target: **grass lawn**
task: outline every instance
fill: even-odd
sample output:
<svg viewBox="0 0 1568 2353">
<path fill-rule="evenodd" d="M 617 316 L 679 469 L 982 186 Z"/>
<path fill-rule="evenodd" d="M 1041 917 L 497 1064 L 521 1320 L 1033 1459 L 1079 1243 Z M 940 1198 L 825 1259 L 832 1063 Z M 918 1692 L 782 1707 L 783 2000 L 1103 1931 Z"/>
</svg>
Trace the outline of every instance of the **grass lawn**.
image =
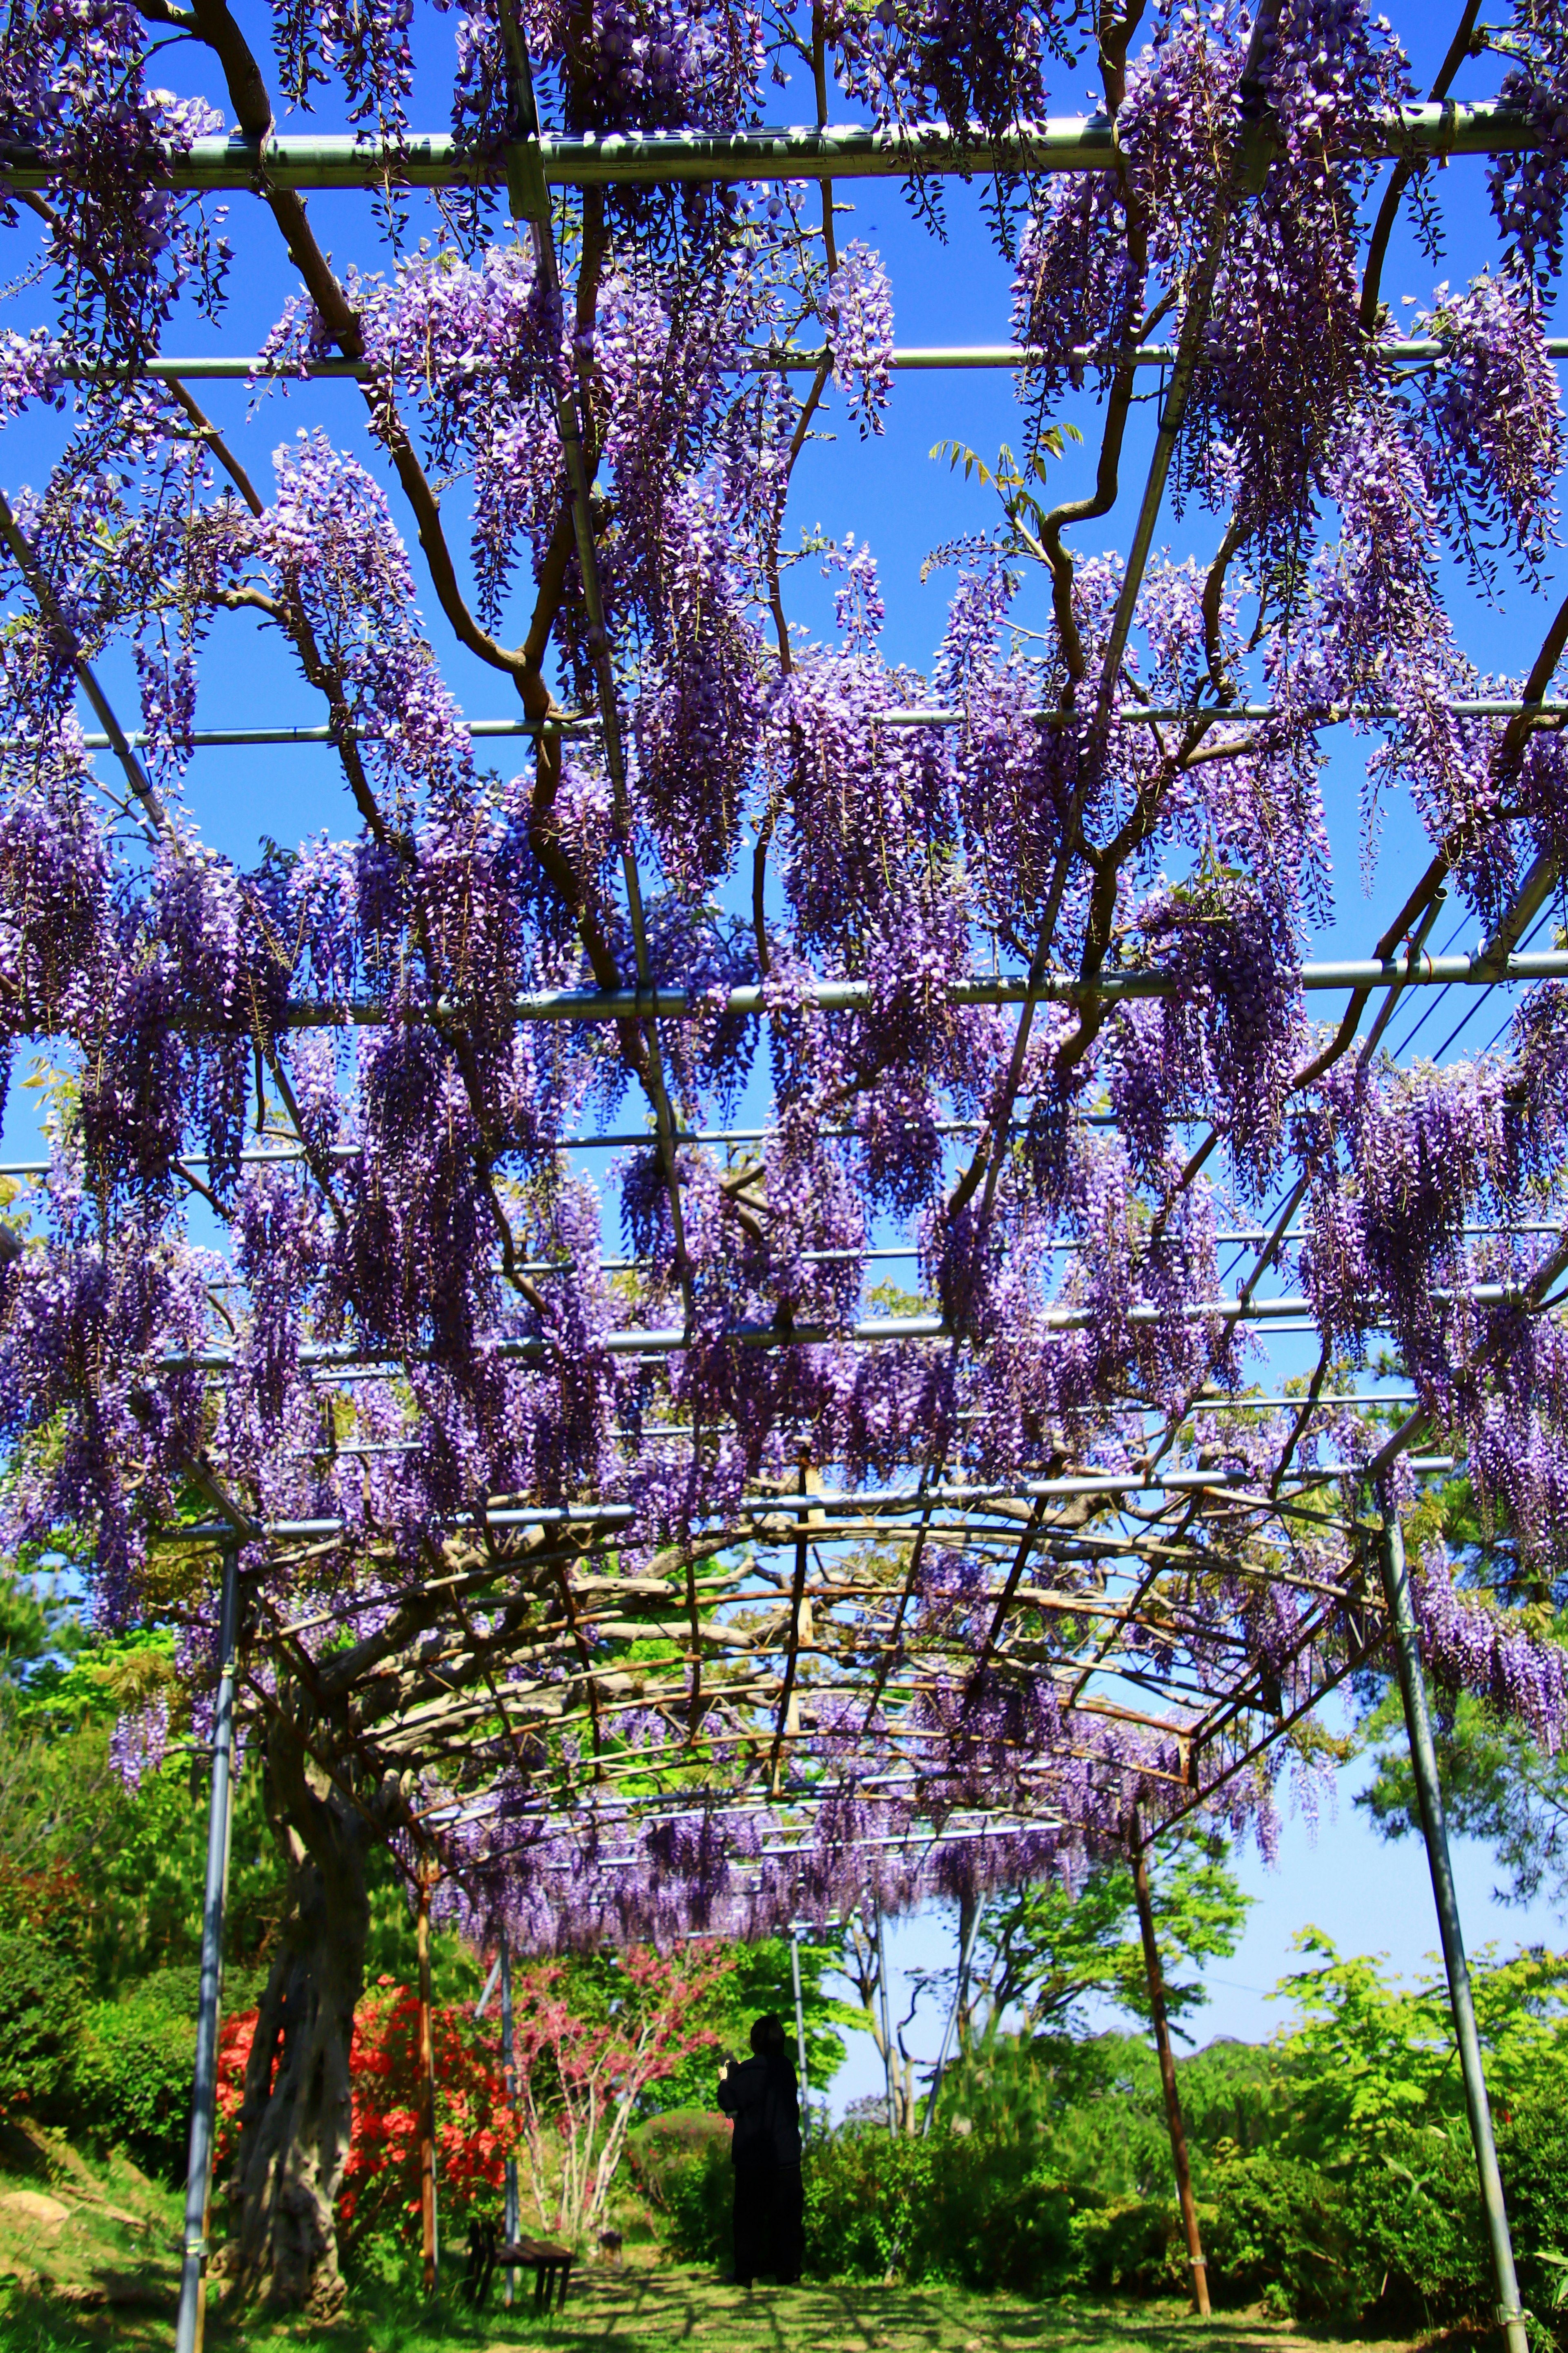
<svg viewBox="0 0 1568 2353">
<path fill-rule="evenodd" d="M 234 2327 L 215 2314 L 205 2337 L 212 2353 L 289 2353 L 315 2343 L 340 2353 L 662 2353 L 662 2348 L 692 2348 L 692 2353 L 1316 2353 L 1311 2340 L 1290 2326 L 1247 2313 L 1198 2321 L 1176 2303 L 1115 2303 L 1069 2297 L 1037 2303 L 1007 2295 L 980 2295 L 948 2287 L 811 2284 L 792 2290 L 759 2286 L 748 2293 L 721 2284 L 708 2272 L 665 2263 L 589 2270 L 575 2284 L 565 2314 L 536 2321 L 526 2301 L 509 2313 L 499 2305 L 476 2317 L 460 2299 L 425 2306 L 406 2296 L 355 2296 L 330 2331 L 283 2320 Z M 61 2303 L 40 2286 L 0 2285 L 0 2353 L 165 2353 L 171 2336 L 173 2263 L 166 2258 L 146 2265 L 147 2300 L 86 2308 Z"/>
<path fill-rule="evenodd" d="M 519 2281 L 522 2300 L 508 2313 L 496 2281 L 487 2311 L 476 2316 L 456 2292 L 460 2262 L 448 2273 L 447 2295 L 427 2305 L 409 2291 L 354 2286 L 341 2319 L 329 2330 L 296 2321 L 208 2317 L 209 2353 L 291 2353 L 318 2343 L 325 2353 L 663 2353 L 668 2347 L 697 2353 L 1318 2353 L 1309 2336 L 1253 2313 L 1221 2315 L 1201 2323 L 1179 2303 L 979 2295 L 951 2287 L 819 2284 L 737 2290 L 707 2271 L 671 2263 L 642 2245 L 628 2248 L 625 2268 L 593 2264 L 574 2279 L 566 2312 L 538 2320 L 531 2310 L 531 2281 Z M 90 2164 L 64 2142 L 0 2126 L 0 2353 L 169 2353 L 176 2300 L 181 2200 L 118 2157 Z"/>
</svg>

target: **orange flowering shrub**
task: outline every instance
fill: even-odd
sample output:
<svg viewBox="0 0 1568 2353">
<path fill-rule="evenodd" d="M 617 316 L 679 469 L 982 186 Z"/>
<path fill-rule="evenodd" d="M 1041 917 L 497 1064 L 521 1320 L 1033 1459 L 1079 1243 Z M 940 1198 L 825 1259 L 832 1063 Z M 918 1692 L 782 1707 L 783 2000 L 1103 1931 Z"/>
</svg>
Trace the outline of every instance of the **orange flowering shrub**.
<svg viewBox="0 0 1568 2353">
<path fill-rule="evenodd" d="M 365 2236 L 394 2232 L 414 2237 L 419 2229 L 421 2083 L 418 1997 L 414 1989 L 384 1977 L 357 2007 L 351 2051 L 353 2109 L 352 2142 L 337 2207 L 341 2247 L 347 2253 Z M 505 2158 L 516 2131 L 505 2101 L 498 2032 L 489 2022 L 476 2023 L 467 2008 L 436 2005 L 431 2013 L 436 2085 L 437 2165 L 443 2238 L 451 2241 L 476 2205 L 499 2217 Z M 226 2021 L 221 2034 L 218 2086 L 220 2165 L 232 2152 L 258 2012 L 251 2010 Z"/>
<path fill-rule="evenodd" d="M 574 2237 L 600 2221 L 643 2095 L 698 2049 L 716 2045 L 716 2035 L 697 2021 L 731 1959 L 724 1948 L 688 1946 L 670 1957 L 646 1947 L 574 1963 L 549 1962 L 519 1968 L 514 1983 L 515 2045 L 520 2078 L 516 2108 L 506 2104 L 498 2006 L 479 2023 L 467 2008 L 437 2005 L 432 2010 L 437 2176 L 443 2240 L 452 2244 L 477 2207 L 500 2221 L 506 2156 L 515 2148 L 540 2226 Z M 419 2232 L 421 2084 L 418 1995 L 384 1977 L 357 2007 L 351 2050 L 353 2115 L 351 2147 L 336 2208 L 343 2253 L 371 2236 Z M 224 2021 L 219 2050 L 217 2163 L 232 2157 L 258 2013 L 252 2010 Z"/>
</svg>

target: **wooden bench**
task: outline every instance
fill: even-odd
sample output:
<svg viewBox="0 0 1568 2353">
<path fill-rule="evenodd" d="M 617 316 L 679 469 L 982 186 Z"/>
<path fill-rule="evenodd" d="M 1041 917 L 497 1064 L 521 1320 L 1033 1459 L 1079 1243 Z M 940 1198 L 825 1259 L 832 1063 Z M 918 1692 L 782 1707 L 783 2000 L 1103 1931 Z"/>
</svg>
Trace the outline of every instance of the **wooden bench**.
<svg viewBox="0 0 1568 2353">
<path fill-rule="evenodd" d="M 495 2268 L 533 2271 L 535 2284 L 534 2306 L 543 2312 L 564 2306 L 574 2257 L 571 2250 L 550 2242 L 523 2238 L 510 2242 L 501 2239 L 494 2223 L 475 2220 L 468 2230 L 468 2270 L 463 2284 L 465 2295 L 478 2308 L 486 2301 Z"/>
</svg>

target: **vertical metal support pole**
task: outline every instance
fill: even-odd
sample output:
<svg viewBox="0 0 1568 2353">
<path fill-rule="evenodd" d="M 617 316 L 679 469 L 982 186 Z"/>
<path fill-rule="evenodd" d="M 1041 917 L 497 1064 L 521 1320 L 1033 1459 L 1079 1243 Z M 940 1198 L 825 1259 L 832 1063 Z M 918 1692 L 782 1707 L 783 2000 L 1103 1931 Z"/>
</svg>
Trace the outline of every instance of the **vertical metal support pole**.
<svg viewBox="0 0 1568 2353">
<path fill-rule="evenodd" d="M 184 2214 L 184 2248 L 176 2332 L 176 2353 L 199 2353 L 204 2335 L 222 1978 L 223 1934 L 231 1817 L 234 1683 L 238 1620 L 238 1548 L 225 1551 L 221 1590 L 218 1675 L 212 1729 L 212 1764 L 196 2037 Z"/>
<path fill-rule="evenodd" d="M 1193 2300 L 1198 2315 L 1208 2316 L 1211 2310 L 1205 2258 L 1191 2180 L 1189 2158 L 1165 2005 L 1163 1972 L 1155 1930 L 1146 1857 L 1138 1812 L 1134 1810 L 1131 1829 L 1132 1873 L 1144 1953 L 1152 2019 L 1163 2084 L 1178 2198 L 1188 2249 Z"/>
<path fill-rule="evenodd" d="M 977 1905 L 961 1956 L 953 2001 L 950 2010 L 929 2094 L 922 2127 L 922 2137 L 929 2137 L 936 2111 L 952 2040 L 965 2000 L 974 1949 L 985 1904 L 981 1900 Z"/>
<path fill-rule="evenodd" d="M 503 2079 L 508 2105 L 514 2120 L 518 2093 L 512 1987 L 509 1939 L 504 1924 L 501 1929 L 500 1955 L 502 2005 L 502 2039 Z M 505 2161 L 504 2238 L 508 2246 L 517 2242 L 521 2225 L 518 2165 L 514 2147 L 510 2147 Z M 510 2307 L 515 2299 L 515 2269 L 507 2266 L 503 2302 Z"/>
<path fill-rule="evenodd" d="M 883 1913 L 879 1900 L 875 1908 L 879 1989 L 884 2042 L 887 2117 L 889 2135 L 896 2137 L 898 2131 L 898 2109 L 890 2006 Z"/>
<path fill-rule="evenodd" d="M 1428 1710 L 1402 1529 L 1397 1513 L 1384 1506 L 1379 1563 L 1394 1641 L 1410 1754 L 1440 1932 L 1467 2107 L 1498 2297 L 1496 2317 L 1510 2353 L 1528 2353 L 1528 2334 L 1521 2308 L 1449 1852 L 1438 1769 Z"/>
<path fill-rule="evenodd" d="M 433 2044 L 428 1872 L 422 1864 L 419 1875 L 416 1937 L 418 1967 L 419 2055 L 421 2076 L 420 2164 L 424 2292 L 427 2296 L 435 2294 L 437 2274 L 436 2198 L 435 2076 Z"/>
<path fill-rule="evenodd" d="M 809 2137 L 809 2089 L 798 1936 L 798 1930 L 792 1924 L 791 1936 L 793 1987 L 797 2041 L 798 2071 L 803 2111 L 803 2141 Z"/>
</svg>

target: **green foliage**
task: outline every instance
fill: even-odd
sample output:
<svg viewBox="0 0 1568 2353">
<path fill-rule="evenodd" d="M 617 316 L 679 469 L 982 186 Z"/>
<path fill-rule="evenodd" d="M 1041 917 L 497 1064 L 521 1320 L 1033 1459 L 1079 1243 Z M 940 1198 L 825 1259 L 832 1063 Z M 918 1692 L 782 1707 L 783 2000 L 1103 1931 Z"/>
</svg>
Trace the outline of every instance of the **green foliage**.
<svg viewBox="0 0 1568 2353">
<path fill-rule="evenodd" d="M 731 2129 L 728 2120 L 717 2113 L 688 2108 L 658 2115 L 637 2127 L 627 2139 L 628 2160 L 635 2183 L 664 2218 L 666 2241 L 676 2256 L 685 2261 L 724 2263 L 730 2253 L 733 2173 L 730 2160 Z"/>
<path fill-rule="evenodd" d="M 643 2101 L 643 2113 L 714 2107 L 718 2065 L 722 2052 L 744 2054 L 752 2021 L 770 2011 L 784 2020 L 794 2055 L 795 2019 L 791 1940 L 783 1936 L 731 1948 L 730 1966 L 693 2022 L 717 2035 L 720 2048 L 697 2051 L 668 2077 L 650 2087 Z M 802 1938 L 799 1954 L 806 2047 L 808 2088 L 813 2099 L 824 2092 L 843 2063 L 846 2050 L 840 2029 L 860 2027 L 862 2012 L 826 1993 L 823 1982 L 834 1970 L 838 1941 L 829 1935 L 809 1942 Z"/>
<path fill-rule="evenodd" d="M 205 1773 L 188 1757 L 172 1756 L 132 1793 L 124 1787 L 110 1760 L 110 1737 L 121 1707 L 143 1698 L 163 1679 L 169 1638 L 155 1635 L 120 1641 L 89 1641 L 67 1667 L 57 1663 L 30 1679 L 22 1694 L 0 1692 L 0 1917 L 4 1917 L 5 1884 L 55 1877 L 71 1914 L 89 1992 L 106 2000 L 155 1970 L 198 1959 L 208 1812 Z M 263 1812 L 260 1774 L 242 1769 L 236 1786 L 227 1910 L 228 1955 L 240 1967 L 255 1966 L 275 1935 L 283 1903 L 282 1868 Z"/>
<path fill-rule="evenodd" d="M 1542 2324 L 1550 2320 L 1561 2341 L 1568 2342 L 1568 2299 L 1564 2294 L 1568 2267 L 1568 2111 L 1559 2096 L 1522 2099 L 1500 2107 L 1498 2136 L 1500 2158 L 1524 2303 Z"/>
<path fill-rule="evenodd" d="M 1186 2294 L 1190 2285 L 1186 2249 L 1179 2211 L 1172 2195 L 1113 2200 L 1103 2204 L 1085 2203 L 1074 2217 L 1074 2229 L 1080 2253 L 1082 2284 L 1103 2292 L 1145 2295 Z M 1199 2203 L 1200 2224 L 1206 2241 L 1213 2223 L 1213 2209 Z"/>
<path fill-rule="evenodd" d="M 1469 1693 L 1443 1692 L 1428 1683 L 1439 1769 L 1450 1829 L 1490 1846 L 1502 1876 L 1496 1894 L 1503 1901 L 1523 1905 L 1543 1894 L 1558 1910 L 1568 1902 L 1568 1757 L 1546 1754 L 1524 1726 Z M 1568 1641 L 1568 1619 L 1555 1610 L 1550 1580 L 1521 1562 L 1503 1504 L 1483 1515 L 1468 1478 L 1460 1476 L 1426 1492 L 1410 1523 L 1407 1541 L 1414 1556 L 1428 1535 L 1442 1537 L 1464 1583 L 1521 1613 L 1521 1622 L 1536 1637 Z M 1376 1773 L 1355 1799 L 1383 1836 L 1395 1840 L 1420 1833 L 1398 1689 L 1384 1678 L 1366 1675 L 1361 1683 L 1364 1713 L 1356 1744 L 1375 1759 Z"/>
<path fill-rule="evenodd" d="M 172 2186 L 183 2179 L 187 2152 L 199 1982 L 199 1968 L 184 1966 L 153 1972 L 116 2000 L 86 2005 L 73 2068 L 72 2105 L 80 2129 L 100 2147 L 122 2147 L 144 2171 Z M 224 1988 L 225 2009 L 231 2014 L 252 2005 L 256 1987 L 243 1978 L 229 1978 Z"/>
<path fill-rule="evenodd" d="M 1318 2168 L 1271 2150 L 1259 2150 L 1222 2168 L 1216 2208 L 1204 2240 L 1215 2300 L 1247 2303 L 1262 2297 L 1275 2316 L 1300 2316 L 1344 2325 L 1353 2318 L 1365 2297 L 1365 2276 L 1353 2259 L 1342 2198 L 1336 2187 Z"/>
<path fill-rule="evenodd" d="M 929 452 L 932 460 L 946 459 L 952 472 L 962 469 L 965 481 L 975 479 L 983 487 L 994 489 L 1020 546 L 1039 555 L 1039 537 L 1046 526 L 1047 508 L 1029 486 L 1032 480 L 1046 486 L 1049 477 L 1040 451 L 1045 450 L 1060 459 L 1068 441 L 1082 443 L 1081 431 L 1068 419 L 1044 427 L 1035 437 L 1035 448 L 1020 462 L 1006 444 L 1002 445 L 994 468 L 965 444 L 952 439 L 940 441 Z"/>
<path fill-rule="evenodd" d="M 1463 2098 L 1446 1988 L 1440 1980 L 1415 1989 L 1387 1983 L 1370 1957 L 1342 1957 L 1321 1932 L 1309 1928 L 1295 1940 L 1319 1965 L 1289 1977 L 1280 1989 L 1301 2010 L 1300 2025 L 1283 2041 L 1280 2055 L 1290 2085 L 1291 2146 L 1296 2153 L 1322 2162 L 1356 2153 L 1376 2155 L 1390 2139 L 1425 2124 L 1464 2126 Z M 1526 1951 L 1500 1965 L 1483 1954 L 1472 1967 L 1477 2014 L 1492 2097 L 1502 2107 L 1528 2094 L 1568 2099 L 1568 1957 Z"/>
<path fill-rule="evenodd" d="M 23 1924 L 0 1931 L 0 2114 L 14 2106 L 51 2107 L 68 2073 L 79 2032 L 81 2000 L 79 1978 L 68 1956 L 34 1928 Z"/>
<path fill-rule="evenodd" d="M 1025 2033 L 1034 2035 L 1048 2025 L 1069 2029 L 1088 1997 L 1103 1996 L 1142 2022 L 1149 2019 L 1146 1973 L 1131 1868 L 1107 1865 L 1089 1871 L 1075 1889 L 1058 1880 L 1036 1882 L 992 1902 L 982 1923 L 973 1977 L 975 2005 L 985 2002 L 983 2039 L 994 2040 L 1008 2017 L 1020 2019 Z M 1179 1972 L 1191 1962 L 1230 1957 L 1239 1942 L 1249 1904 L 1218 1849 L 1195 1841 L 1154 1856 L 1151 1872 L 1152 1908 L 1164 1968 L 1167 2010 L 1175 2031 L 1206 1999 L 1200 1978 L 1184 1978 Z"/>
<path fill-rule="evenodd" d="M 0 1686 L 23 1687 L 51 1662 L 65 1657 L 80 1645 L 83 1636 L 76 1613 L 56 1578 L 47 1573 L 21 1571 L 10 1564 L 0 1564 Z"/>
<path fill-rule="evenodd" d="M 1140 2036 L 1111 2032 L 1079 2041 L 1067 2036 L 1001 2037 L 996 2043 L 948 2073 L 939 2112 L 939 2130 L 971 2131 L 987 2143 L 1016 2147 L 1075 2188 L 1116 2201 L 1154 2200 L 1163 2215 L 1170 2196 L 1171 2158 L 1163 2090 L 1153 2047 Z M 1257 2046 L 1218 2042 L 1176 2061 L 1194 2182 L 1206 2191 L 1215 2150 L 1222 2142 L 1247 2149 L 1266 2145 L 1279 2131 L 1284 2088 L 1272 2053 Z"/>
<path fill-rule="evenodd" d="M 406 1984 L 417 1980 L 416 1914 L 407 1881 L 398 1873 L 385 1848 L 373 1849 L 366 1859 L 366 1878 L 370 1914 L 364 1975 L 367 1989 L 386 1979 Z M 480 1996 L 488 1971 L 472 1947 L 454 1931 L 433 1926 L 430 1934 L 432 1998 L 437 2006 L 473 2008 Z M 500 1990 L 493 1993 L 487 2018 L 500 2021 Z"/>
<path fill-rule="evenodd" d="M 1568 1756 L 1546 1754 L 1521 1723 L 1498 1715 L 1473 1694 L 1445 1695 L 1431 1690 L 1431 1701 L 1440 1777 L 1451 1831 L 1489 1845 L 1503 1878 L 1497 1893 L 1504 1901 L 1526 1905 L 1543 1894 L 1559 1909 L 1568 1901 Z M 1390 1841 L 1419 1833 L 1414 1783 L 1398 1694 L 1390 1690 L 1366 1721 L 1360 1737 L 1377 1761 L 1373 1778 L 1354 1799 Z"/>
</svg>

